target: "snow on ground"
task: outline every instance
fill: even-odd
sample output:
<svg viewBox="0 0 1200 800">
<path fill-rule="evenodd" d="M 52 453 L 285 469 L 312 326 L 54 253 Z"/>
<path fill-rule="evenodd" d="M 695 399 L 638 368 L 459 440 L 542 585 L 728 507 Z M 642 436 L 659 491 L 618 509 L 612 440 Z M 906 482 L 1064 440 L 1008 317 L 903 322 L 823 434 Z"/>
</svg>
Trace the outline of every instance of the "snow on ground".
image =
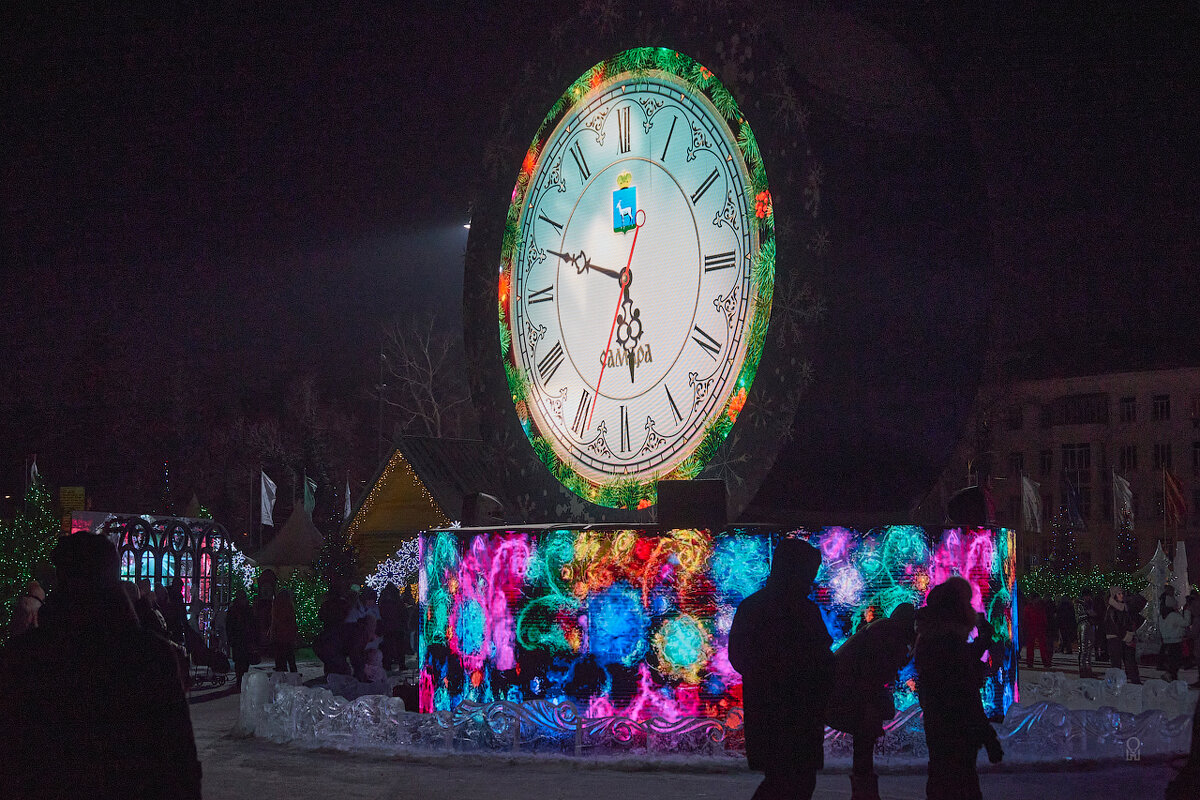
<svg viewBox="0 0 1200 800">
<path fill-rule="evenodd" d="M 256 738 L 236 738 L 230 734 L 238 716 L 238 696 L 223 689 L 193 695 L 192 718 L 204 771 L 204 797 L 211 800 L 252 798 L 256 800 L 381 800 L 483 798 L 487 800 L 571 800 L 618 800 L 647 797 L 657 800 L 734 800 L 751 797 L 760 777 L 747 771 L 743 762 L 735 761 L 723 772 L 693 772 L 687 763 L 666 766 L 630 760 L 618 765 L 566 758 L 520 758 L 432 753 L 424 757 L 403 759 L 291 748 Z M 991 800 L 1066 800 L 1103 797 L 1160 798 L 1174 770 L 1169 764 L 1159 761 L 1078 765 L 1052 772 L 1004 767 L 983 771 L 983 796 Z M 893 800 L 924 798 L 924 774 L 884 774 L 880 780 L 881 796 Z M 844 772 L 826 773 L 819 777 L 816 798 L 849 798 L 849 781 Z M 301 663 L 306 678 L 320 674 L 319 663 Z"/>
</svg>

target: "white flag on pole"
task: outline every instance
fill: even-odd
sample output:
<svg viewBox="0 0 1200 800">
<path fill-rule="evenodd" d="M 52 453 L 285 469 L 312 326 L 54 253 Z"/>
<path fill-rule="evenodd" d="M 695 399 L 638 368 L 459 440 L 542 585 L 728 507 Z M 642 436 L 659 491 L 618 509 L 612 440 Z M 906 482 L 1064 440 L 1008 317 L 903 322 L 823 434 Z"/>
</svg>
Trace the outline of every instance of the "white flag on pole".
<svg viewBox="0 0 1200 800">
<path fill-rule="evenodd" d="M 351 515 L 351 491 L 349 477 L 347 476 L 345 491 L 343 521 L 347 520 Z"/>
<path fill-rule="evenodd" d="M 276 497 L 276 484 L 266 475 L 264 470 L 261 474 L 261 525 L 273 526 L 272 512 Z"/>
<path fill-rule="evenodd" d="M 315 507 L 315 496 L 317 489 L 317 484 L 314 480 L 308 479 L 305 473 L 304 480 L 304 489 L 303 504 L 305 509 L 311 514 Z"/>
<path fill-rule="evenodd" d="M 1042 528 L 1042 513 L 1040 491 L 1040 484 L 1023 475 L 1022 476 L 1022 502 L 1023 526 L 1026 530 L 1041 532 Z"/>
<path fill-rule="evenodd" d="M 1128 480 L 1118 475 L 1114 469 L 1112 473 L 1112 488 L 1114 507 L 1114 530 L 1120 530 L 1123 525 L 1127 525 L 1132 531 L 1133 523 L 1132 491 Z"/>
</svg>

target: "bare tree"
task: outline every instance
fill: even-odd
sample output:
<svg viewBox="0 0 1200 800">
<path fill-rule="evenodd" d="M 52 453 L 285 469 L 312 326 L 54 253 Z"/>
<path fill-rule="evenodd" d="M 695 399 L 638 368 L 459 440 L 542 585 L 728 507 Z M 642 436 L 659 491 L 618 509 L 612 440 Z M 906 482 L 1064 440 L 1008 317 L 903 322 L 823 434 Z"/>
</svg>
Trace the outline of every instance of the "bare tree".
<svg viewBox="0 0 1200 800">
<path fill-rule="evenodd" d="M 436 315 L 429 313 L 397 320 L 384 328 L 382 370 L 384 379 L 376 389 L 396 434 L 421 435 L 440 438 L 461 438 L 472 434 L 476 423 L 466 380 L 466 366 L 461 341 L 442 325 Z"/>
</svg>

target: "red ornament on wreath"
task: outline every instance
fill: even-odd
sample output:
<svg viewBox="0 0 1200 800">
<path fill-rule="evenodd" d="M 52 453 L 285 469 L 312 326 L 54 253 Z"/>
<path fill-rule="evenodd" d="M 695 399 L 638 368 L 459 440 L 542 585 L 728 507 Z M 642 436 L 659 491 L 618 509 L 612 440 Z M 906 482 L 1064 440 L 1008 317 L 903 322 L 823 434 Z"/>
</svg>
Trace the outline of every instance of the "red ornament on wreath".
<svg viewBox="0 0 1200 800">
<path fill-rule="evenodd" d="M 764 190 L 756 195 L 756 214 L 759 219 L 764 219 L 772 215 L 773 211 L 771 196 L 769 191 Z"/>
</svg>

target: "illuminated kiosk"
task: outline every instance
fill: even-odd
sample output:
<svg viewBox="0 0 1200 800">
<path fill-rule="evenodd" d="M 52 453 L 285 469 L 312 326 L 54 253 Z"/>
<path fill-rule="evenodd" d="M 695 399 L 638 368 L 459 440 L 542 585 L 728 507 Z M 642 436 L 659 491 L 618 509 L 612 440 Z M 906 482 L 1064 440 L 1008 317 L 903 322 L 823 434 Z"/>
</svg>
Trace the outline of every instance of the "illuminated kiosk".
<svg viewBox="0 0 1200 800">
<path fill-rule="evenodd" d="M 934 429 L 954 428 L 974 389 L 969 370 L 904 363 L 903 397 L 890 391 L 899 345 L 910 355 L 959 342 L 963 364 L 975 361 L 971 295 L 959 295 L 952 314 L 924 307 L 924 269 L 956 274 L 955 286 L 976 287 L 989 253 L 972 183 L 929 168 L 959 158 L 949 114 L 925 104 L 933 157 L 904 170 L 907 195 L 921 186 L 939 201 L 913 204 L 887 193 L 884 169 L 858 167 L 873 149 L 854 119 L 837 128 L 815 125 L 803 105 L 829 110 L 828 96 L 812 95 L 786 41 L 767 49 L 775 64 L 733 89 L 712 66 L 728 63 L 702 35 L 690 40 L 697 57 L 666 47 L 616 48 L 585 72 L 539 74 L 514 94 L 516 141 L 497 142 L 498 162 L 484 173 L 473 209 L 464 272 L 464 331 L 472 398 L 489 451 L 489 484 L 476 489 L 501 498 L 507 517 L 488 528 L 443 529 L 421 534 L 420 708 L 451 726 L 508 715 L 513 738 L 574 736 L 576 751 L 589 744 L 736 746 L 741 737 L 740 678 L 727 661 L 726 638 L 737 603 L 764 583 L 779 538 L 800 534 L 825 554 L 817 596 L 836 644 L 866 620 L 907 600 L 921 606 L 930 587 L 954 573 L 966 576 L 1008 647 L 984 695 L 988 712 L 999 718 L 1014 700 L 1013 534 L 1001 529 L 799 527 L 830 498 L 850 504 L 827 520 L 903 519 L 936 478 Z M 725 485 L 727 519 L 768 523 L 703 530 L 656 528 L 659 481 L 719 480 Z M 842 373 L 841 383 L 826 358 L 816 404 L 800 408 L 812 365 L 803 346 L 823 311 L 807 289 L 818 275 L 842 307 L 822 342 Z M 828 168 L 865 179 L 835 205 L 861 219 L 905 217 L 898 226 L 840 225 L 822 199 Z M 883 310 L 860 302 L 857 285 L 871 272 L 893 277 L 891 334 L 876 335 Z M 920 733 L 912 686 L 903 679 L 896 692 L 902 713 L 888 737 L 898 747 Z M 828 262 L 830 233 L 846 237 L 862 270 Z M 878 162 L 895 163 L 900 139 L 887 132 Z M 914 258 L 897 258 L 895 244 L 910 237 Z M 928 237 L 931 226 L 956 232 L 952 237 Z M 922 447 L 896 446 L 907 434 Z M 880 265 L 867 254 L 891 254 Z"/>
<path fill-rule="evenodd" d="M 796 535 L 821 548 L 823 559 L 814 594 L 837 648 L 861 624 L 907 601 L 921 607 L 930 587 L 957 573 L 972 583 L 974 607 L 989 616 L 1004 653 L 983 690 L 984 710 L 999 719 L 1016 699 L 1015 617 L 1012 603 L 1015 575 L 1015 534 L 1009 529 L 890 526 L 861 533 L 843 527 L 790 531 L 732 527 L 714 536 L 701 530 L 522 528 L 437 530 L 421 536 L 420 711 L 471 714 L 500 703 L 528 707 L 524 737 L 567 738 L 579 727 L 595 745 L 647 745 L 647 734 L 677 749 L 718 743 L 735 750 L 741 742 L 741 678 L 728 662 L 728 631 L 738 603 L 765 583 L 773 550 L 783 535 Z M 893 692 L 898 713 L 881 745 L 899 752 L 920 747 L 919 713 L 911 664 L 903 670 Z M 580 715 L 546 712 L 568 701 Z"/>
</svg>

